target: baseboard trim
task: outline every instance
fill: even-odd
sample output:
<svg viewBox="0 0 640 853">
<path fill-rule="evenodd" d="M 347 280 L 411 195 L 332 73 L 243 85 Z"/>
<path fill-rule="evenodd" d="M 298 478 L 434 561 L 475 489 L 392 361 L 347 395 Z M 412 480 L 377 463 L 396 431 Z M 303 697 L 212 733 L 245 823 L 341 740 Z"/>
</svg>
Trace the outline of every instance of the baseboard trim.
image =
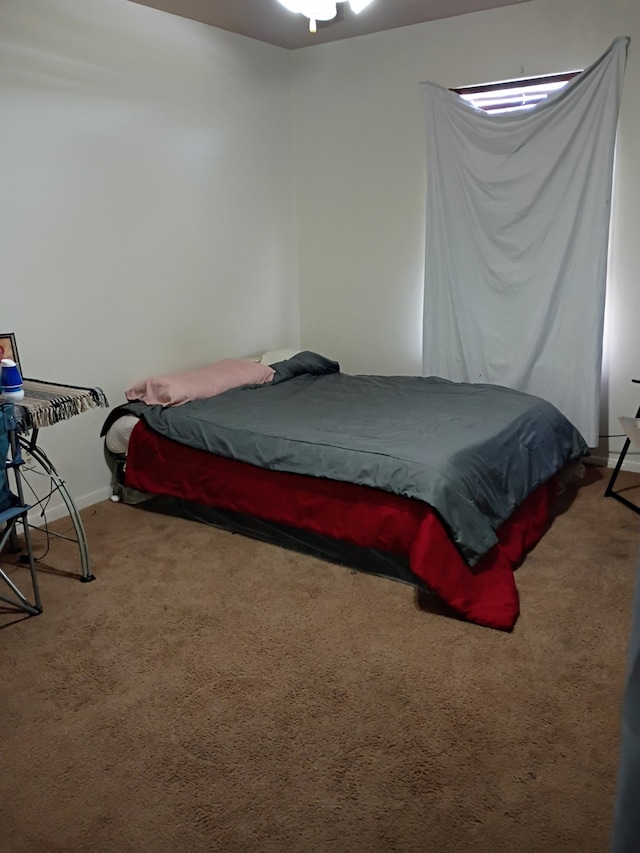
<svg viewBox="0 0 640 853">
<path fill-rule="evenodd" d="M 584 462 L 598 467 L 615 468 L 619 458 L 619 453 L 617 454 L 609 454 L 608 457 L 592 456 L 586 458 Z M 633 458 L 627 455 L 622 466 L 622 470 L 640 473 L 640 459 Z"/>
<path fill-rule="evenodd" d="M 74 498 L 74 503 L 79 511 L 96 503 L 109 499 L 111 495 L 111 488 L 107 486 L 78 498 Z M 46 509 L 46 516 L 47 522 L 51 522 L 69 515 L 66 505 L 62 499 L 58 498 L 58 502 L 49 504 Z M 28 518 L 30 523 L 38 525 L 42 525 L 41 511 L 39 507 L 35 507 L 29 514 Z"/>
</svg>

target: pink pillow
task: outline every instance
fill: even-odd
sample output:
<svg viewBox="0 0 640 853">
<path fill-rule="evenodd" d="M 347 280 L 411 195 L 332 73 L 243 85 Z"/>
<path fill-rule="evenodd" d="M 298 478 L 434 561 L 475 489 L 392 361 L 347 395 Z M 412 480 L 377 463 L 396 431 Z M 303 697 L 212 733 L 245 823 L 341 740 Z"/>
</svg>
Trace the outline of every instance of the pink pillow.
<svg viewBox="0 0 640 853">
<path fill-rule="evenodd" d="M 197 399 L 212 397 L 232 388 L 250 384 L 261 384 L 271 381 L 275 372 L 270 366 L 255 362 L 233 359 L 224 359 L 203 368 L 185 372 L 154 377 L 138 382 L 126 391 L 125 395 L 128 400 L 140 400 L 150 405 L 175 406 Z"/>
</svg>

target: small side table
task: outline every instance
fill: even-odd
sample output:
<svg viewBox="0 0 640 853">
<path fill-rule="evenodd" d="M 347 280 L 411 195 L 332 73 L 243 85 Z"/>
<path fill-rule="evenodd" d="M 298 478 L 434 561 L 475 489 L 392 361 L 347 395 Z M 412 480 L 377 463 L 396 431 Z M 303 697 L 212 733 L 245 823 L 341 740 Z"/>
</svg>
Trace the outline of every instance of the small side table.
<svg viewBox="0 0 640 853">
<path fill-rule="evenodd" d="M 54 492 L 59 492 L 68 511 L 74 528 L 75 538 L 70 537 L 47 530 L 48 535 L 74 542 L 79 546 L 81 569 L 80 580 L 85 583 L 96 579 L 92 572 L 86 536 L 80 515 L 65 482 L 38 442 L 40 428 L 58 423 L 90 409 L 100 407 L 108 407 L 107 397 L 101 389 L 66 385 L 25 378 L 23 382 L 25 393 L 24 399 L 15 405 L 15 413 L 18 426 L 18 443 L 29 454 L 52 483 L 52 489 L 46 499 Z M 43 530 L 35 525 L 29 525 L 34 529 Z"/>
<path fill-rule="evenodd" d="M 625 442 L 612 475 L 604 493 L 605 497 L 611 496 L 640 515 L 640 506 L 633 503 L 623 496 L 616 492 L 613 489 L 625 457 L 632 443 L 630 438 L 628 437 Z M 636 419 L 640 418 L 640 406 L 635 415 Z M 633 379 L 632 382 L 640 385 L 640 379 Z"/>
</svg>

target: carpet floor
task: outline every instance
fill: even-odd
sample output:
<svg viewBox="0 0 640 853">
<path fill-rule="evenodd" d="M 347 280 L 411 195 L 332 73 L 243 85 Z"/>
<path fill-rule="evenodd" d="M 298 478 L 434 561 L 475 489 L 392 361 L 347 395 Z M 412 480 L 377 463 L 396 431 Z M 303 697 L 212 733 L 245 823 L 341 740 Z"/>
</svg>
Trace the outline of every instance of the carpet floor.
<svg viewBox="0 0 640 853">
<path fill-rule="evenodd" d="M 605 853 L 609 842 L 619 749 L 619 719 L 636 560 L 640 543 L 640 516 L 603 494 L 608 472 L 590 468 L 577 493 L 563 496 L 551 529 L 516 573 L 523 614 L 511 635 L 464 623 L 408 586 L 359 573 L 220 530 L 107 501 L 82 511 L 97 581 L 82 585 L 68 573 L 78 569 L 73 546 L 55 542 L 38 570 L 45 613 L 31 619 L 0 611 L 0 727 L 2 766 L 0 781 L 0 849 L 9 853 L 64 851 L 286 853 L 407 851 L 513 853 Z M 619 488 L 640 504 L 640 476 L 622 473 Z M 25 568 L 9 570 L 25 586 Z"/>
</svg>

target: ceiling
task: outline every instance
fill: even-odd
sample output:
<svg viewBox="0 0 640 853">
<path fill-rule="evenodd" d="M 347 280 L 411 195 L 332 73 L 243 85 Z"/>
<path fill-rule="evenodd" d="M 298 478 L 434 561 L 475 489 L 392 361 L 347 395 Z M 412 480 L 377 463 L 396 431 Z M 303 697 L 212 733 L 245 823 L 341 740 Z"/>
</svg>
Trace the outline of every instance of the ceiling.
<svg viewBox="0 0 640 853">
<path fill-rule="evenodd" d="M 487 9 L 517 4 L 529 0 L 374 0 L 370 6 L 358 15 L 352 13 L 348 3 L 338 3 L 338 16 L 331 22 L 318 22 L 316 35 L 309 33 L 308 20 L 303 15 L 291 13 L 276 0 L 131 0 L 131 1 L 288 49 L 295 49 L 328 42 Z"/>
</svg>

